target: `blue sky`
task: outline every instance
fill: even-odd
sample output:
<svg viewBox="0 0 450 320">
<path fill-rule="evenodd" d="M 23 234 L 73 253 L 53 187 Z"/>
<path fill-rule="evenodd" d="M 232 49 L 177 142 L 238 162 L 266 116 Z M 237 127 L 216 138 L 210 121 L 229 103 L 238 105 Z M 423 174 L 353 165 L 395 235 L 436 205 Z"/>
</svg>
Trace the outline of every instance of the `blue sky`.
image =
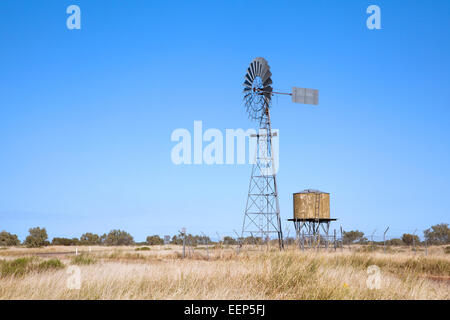
<svg viewBox="0 0 450 320">
<path fill-rule="evenodd" d="M 268 60 L 272 70 L 275 90 L 289 91 L 292 85 L 320 89 L 320 105 L 316 107 L 293 104 L 285 97 L 275 98 L 272 110 L 272 126 L 280 130 L 280 169 L 278 177 L 281 212 L 284 221 L 292 216 L 292 193 L 308 188 L 330 191 L 332 215 L 340 220 L 331 228 L 358 229 L 368 233 L 390 226 L 393 235 L 425 229 L 434 224 L 449 221 L 450 163 L 449 141 L 450 135 L 450 2 L 446 1 L 194 1 L 75 1 L 51 0 L 45 1 L 1 0 L 0 9 L 0 228 L 18 234 L 22 240 L 31 226 L 46 227 L 50 236 L 78 237 L 85 232 L 105 233 L 114 228 L 125 229 L 141 241 L 149 234 L 174 234 L 184 226 L 192 233 L 228 234 L 241 228 L 251 166 L 247 165 L 175 166 L 171 161 L 171 132 L 179 127 L 193 130 L 194 120 L 202 120 L 204 128 L 231 129 L 253 127 L 242 104 L 241 86 L 246 68 L 253 58 L 261 56 Z M 82 15 L 82 30 L 68 30 L 66 8 L 72 4 L 80 5 Z M 381 7 L 382 30 L 368 30 L 366 8 L 373 3 Z"/>
</svg>

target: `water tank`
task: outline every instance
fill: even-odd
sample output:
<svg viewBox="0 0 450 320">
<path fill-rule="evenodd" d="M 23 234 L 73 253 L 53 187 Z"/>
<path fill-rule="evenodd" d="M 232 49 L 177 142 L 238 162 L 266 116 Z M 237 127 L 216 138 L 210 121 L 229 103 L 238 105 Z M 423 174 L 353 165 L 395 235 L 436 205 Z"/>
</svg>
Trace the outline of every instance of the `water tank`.
<svg viewBox="0 0 450 320">
<path fill-rule="evenodd" d="M 330 194 L 322 191 L 310 189 L 307 189 L 298 193 L 294 193 L 293 197 L 294 215 L 294 219 L 330 219 Z"/>
</svg>

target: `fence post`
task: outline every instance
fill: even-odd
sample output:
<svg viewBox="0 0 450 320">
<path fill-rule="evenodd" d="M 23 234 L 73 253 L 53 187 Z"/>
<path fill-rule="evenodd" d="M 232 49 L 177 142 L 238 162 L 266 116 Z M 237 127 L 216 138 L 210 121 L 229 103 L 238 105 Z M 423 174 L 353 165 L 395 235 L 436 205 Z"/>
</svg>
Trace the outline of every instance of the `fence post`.
<svg viewBox="0 0 450 320">
<path fill-rule="evenodd" d="M 389 226 L 388 226 L 384 233 L 383 238 L 383 250 L 385 254 L 386 252 L 386 234 L 389 229 Z"/>
<path fill-rule="evenodd" d="M 416 253 L 415 242 L 415 238 L 417 230 L 418 229 L 416 229 L 413 234 L 413 247 L 414 255 Z"/>
<path fill-rule="evenodd" d="M 209 260 L 209 249 L 208 240 L 206 236 L 203 232 L 200 233 L 203 235 L 204 239 L 204 243 L 206 246 L 207 256 L 207 260 Z"/>
<path fill-rule="evenodd" d="M 302 229 L 302 238 L 301 243 L 302 251 L 306 250 L 305 249 L 305 239 L 304 232 Z"/>
<path fill-rule="evenodd" d="M 336 229 L 334 229 L 334 248 L 335 252 L 337 248 L 336 237 Z"/>
<path fill-rule="evenodd" d="M 241 245 L 242 247 L 241 240 L 238 233 L 234 230 L 233 230 L 237 237 L 238 247 L 236 249 L 237 254 L 239 254 L 240 250 Z"/>
<path fill-rule="evenodd" d="M 183 227 L 182 229 L 183 239 L 183 248 L 182 255 L 183 259 L 185 258 L 186 254 L 185 250 L 186 244 L 186 228 Z"/>
</svg>

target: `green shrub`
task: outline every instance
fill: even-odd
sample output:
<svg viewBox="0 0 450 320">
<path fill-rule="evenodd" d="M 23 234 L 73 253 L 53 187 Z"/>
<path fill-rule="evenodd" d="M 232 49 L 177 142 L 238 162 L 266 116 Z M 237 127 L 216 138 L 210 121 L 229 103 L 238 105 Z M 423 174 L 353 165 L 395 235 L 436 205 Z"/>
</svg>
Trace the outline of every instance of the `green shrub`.
<svg viewBox="0 0 450 320">
<path fill-rule="evenodd" d="M 444 251 L 446 254 L 450 254 L 450 246 L 446 246 L 444 249 Z"/>
<path fill-rule="evenodd" d="M 14 260 L 8 261 L 1 261 L 0 268 L 0 273 L 1 277 L 10 276 L 20 276 L 30 271 L 30 266 L 32 262 L 33 258 L 19 258 Z"/>
<path fill-rule="evenodd" d="M 152 250 L 148 247 L 139 247 L 141 248 L 136 248 L 135 251 L 147 251 Z"/>
<path fill-rule="evenodd" d="M 64 268 L 64 264 L 58 259 L 48 259 L 50 260 L 43 261 L 38 264 L 35 269 L 38 271 L 45 271 L 53 269 L 59 269 Z"/>
<path fill-rule="evenodd" d="M 22 276 L 26 274 L 34 271 L 41 272 L 53 269 L 60 269 L 64 267 L 64 264 L 60 260 L 56 259 L 52 259 L 39 262 L 38 258 L 32 257 L 28 257 L 24 258 L 19 258 L 14 260 L 8 261 L 4 260 L 0 262 L 0 277 L 13 276 Z"/>
<path fill-rule="evenodd" d="M 92 257 L 85 255 L 80 255 L 76 256 L 71 260 L 71 264 L 80 265 L 90 265 L 96 263 L 96 260 Z"/>
</svg>

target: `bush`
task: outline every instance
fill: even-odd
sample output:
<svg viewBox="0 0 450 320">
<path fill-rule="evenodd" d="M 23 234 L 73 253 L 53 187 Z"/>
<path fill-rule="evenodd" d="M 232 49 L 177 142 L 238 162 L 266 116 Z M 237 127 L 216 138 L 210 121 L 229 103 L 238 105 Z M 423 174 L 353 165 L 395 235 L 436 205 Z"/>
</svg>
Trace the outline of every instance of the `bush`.
<svg viewBox="0 0 450 320">
<path fill-rule="evenodd" d="M 78 265 L 90 265 L 96 263 L 96 260 L 92 257 L 85 255 L 81 254 L 83 255 L 79 255 L 72 258 L 71 263 L 71 264 Z"/>
<path fill-rule="evenodd" d="M 136 248 L 135 251 L 147 251 L 152 250 L 148 247 L 139 247 L 141 248 Z"/>
<path fill-rule="evenodd" d="M 19 240 L 17 235 L 9 233 L 5 231 L 1 231 L 3 232 L 0 232 L 0 246 L 16 246 L 20 245 L 20 240 Z"/>
<path fill-rule="evenodd" d="M 52 269 L 59 269 L 64 267 L 64 264 L 60 260 L 56 259 L 52 259 L 44 261 L 39 262 L 39 260 L 33 257 L 28 257 L 24 258 L 20 258 L 10 261 L 0 261 L 0 277 L 13 276 L 22 276 L 30 272 L 36 271 L 41 272 L 46 271 Z"/>
<path fill-rule="evenodd" d="M 1 277 L 10 276 L 19 276 L 23 275 L 28 272 L 29 266 L 34 258 L 19 258 L 11 261 L 1 261 L 0 269 L 0 273 Z"/>
<path fill-rule="evenodd" d="M 46 271 L 52 269 L 59 269 L 64 268 L 64 264 L 58 259 L 50 259 L 39 263 L 36 268 L 37 271 Z"/>
<path fill-rule="evenodd" d="M 45 228 L 41 228 L 38 227 L 34 228 L 30 228 L 29 231 L 29 235 L 26 239 L 24 243 L 27 247 L 31 248 L 36 247 L 40 247 L 44 246 L 49 245 L 49 242 L 47 241 L 48 237 L 47 233 Z"/>
<path fill-rule="evenodd" d="M 448 246 L 444 248 L 445 255 L 446 254 L 450 254 L 450 246 Z"/>
</svg>

